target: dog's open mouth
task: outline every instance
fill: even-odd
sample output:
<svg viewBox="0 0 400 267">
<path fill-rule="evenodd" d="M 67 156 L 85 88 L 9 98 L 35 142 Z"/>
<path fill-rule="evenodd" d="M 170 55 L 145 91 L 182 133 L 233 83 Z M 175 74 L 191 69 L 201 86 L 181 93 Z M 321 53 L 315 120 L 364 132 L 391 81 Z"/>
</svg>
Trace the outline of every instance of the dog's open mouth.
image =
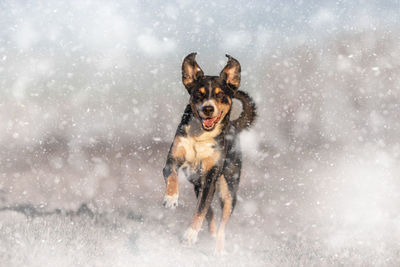
<svg viewBox="0 0 400 267">
<path fill-rule="evenodd" d="M 202 119 L 202 125 L 203 129 L 208 131 L 212 130 L 219 121 L 221 117 L 222 113 L 222 112 L 217 116 L 212 118 Z"/>
</svg>

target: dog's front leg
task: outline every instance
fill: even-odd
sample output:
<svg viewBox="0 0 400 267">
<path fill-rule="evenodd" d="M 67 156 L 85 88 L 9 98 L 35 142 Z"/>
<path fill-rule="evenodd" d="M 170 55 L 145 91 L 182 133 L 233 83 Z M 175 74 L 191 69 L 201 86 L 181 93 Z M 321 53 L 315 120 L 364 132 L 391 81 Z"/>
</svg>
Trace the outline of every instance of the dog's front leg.
<svg viewBox="0 0 400 267">
<path fill-rule="evenodd" d="M 210 207 L 215 191 L 217 176 L 218 168 L 215 166 L 201 176 L 201 188 L 199 193 L 197 205 L 196 210 L 193 216 L 192 223 L 186 231 L 184 236 L 184 240 L 183 240 L 185 244 L 190 245 L 194 244 L 197 240 L 197 236 L 208 210 Z"/>
<path fill-rule="evenodd" d="M 163 173 L 166 185 L 166 190 L 164 198 L 163 205 L 167 208 L 175 209 L 178 205 L 179 190 L 178 189 L 178 178 L 177 174 L 176 165 L 175 163 L 169 164 L 167 163 L 164 169 L 163 168 Z"/>
<path fill-rule="evenodd" d="M 177 173 L 179 168 L 182 164 L 184 160 L 186 152 L 184 147 L 180 146 L 179 138 L 175 138 L 174 142 L 172 145 L 167 158 L 166 164 L 163 170 L 163 174 L 166 185 L 166 190 L 163 203 L 164 207 L 175 209 L 178 205 L 178 199 L 179 195 L 178 184 L 178 177 Z"/>
</svg>

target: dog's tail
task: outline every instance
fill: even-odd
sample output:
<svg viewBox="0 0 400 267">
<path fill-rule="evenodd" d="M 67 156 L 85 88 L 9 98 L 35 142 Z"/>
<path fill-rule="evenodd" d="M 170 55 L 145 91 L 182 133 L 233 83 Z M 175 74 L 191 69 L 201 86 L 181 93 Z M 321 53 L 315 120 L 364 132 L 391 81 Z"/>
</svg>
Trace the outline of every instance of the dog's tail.
<svg viewBox="0 0 400 267">
<path fill-rule="evenodd" d="M 241 113 L 238 119 L 232 121 L 232 123 L 238 131 L 241 131 L 251 126 L 254 121 L 256 117 L 256 106 L 254 100 L 246 93 L 242 91 L 238 90 L 234 95 L 234 98 L 238 99 L 242 104 L 243 111 Z"/>
</svg>

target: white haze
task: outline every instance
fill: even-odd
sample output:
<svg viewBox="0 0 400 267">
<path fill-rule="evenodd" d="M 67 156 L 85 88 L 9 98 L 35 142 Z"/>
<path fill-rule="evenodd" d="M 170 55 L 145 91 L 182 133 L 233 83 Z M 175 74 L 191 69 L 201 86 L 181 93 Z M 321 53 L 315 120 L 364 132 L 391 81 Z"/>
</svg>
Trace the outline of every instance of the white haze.
<svg viewBox="0 0 400 267">
<path fill-rule="evenodd" d="M 1 1 L 0 8 L 0 266 L 252 266 L 343 265 L 398 266 L 400 235 L 400 106 L 400 74 L 399 3 L 395 1 L 376 2 L 308 1 L 233 1 L 200 2 L 179 1 L 39 1 Z M 205 73 L 217 75 L 226 62 L 226 52 L 242 63 L 242 89 L 252 95 L 258 105 L 258 116 L 255 126 L 241 136 L 244 164 L 238 203 L 227 229 L 227 246 L 225 256 L 214 255 L 214 243 L 203 226 L 198 244 L 190 248 L 182 247 L 180 239 L 191 218 L 195 204 L 193 189 L 187 181 L 182 180 L 180 206 L 173 212 L 161 207 L 164 188 L 162 170 L 169 147 L 188 99 L 187 93 L 181 83 L 180 67 L 183 57 L 194 51 L 198 51 L 197 60 Z M 213 204 L 220 208 L 216 198 Z"/>
</svg>

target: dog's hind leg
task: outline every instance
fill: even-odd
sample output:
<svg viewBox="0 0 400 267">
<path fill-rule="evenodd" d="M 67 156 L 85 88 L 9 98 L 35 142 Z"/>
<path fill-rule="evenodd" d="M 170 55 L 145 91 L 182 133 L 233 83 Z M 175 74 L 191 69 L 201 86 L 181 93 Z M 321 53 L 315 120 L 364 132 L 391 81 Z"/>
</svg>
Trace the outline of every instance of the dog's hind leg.
<svg viewBox="0 0 400 267">
<path fill-rule="evenodd" d="M 224 250 L 225 236 L 225 228 L 228 221 L 233 210 L 234 200 L 233 202 L 233 197 L 230 190 L 229 189 L 228 184 L 224 175 L 221 175 L 219 179 L 219 195 L 221 203 L 222 211 L 220 224 L 217 233 L 217 241 L 216 248 L 217 252 L 221 252 Z"/>
<path fill-rule="evenodd" d="M 207 212 L 206 217 L 208 224 L 208 228 L 209 232 L 212 237 L 216 237 L 216 223 L 214 215 L 214 212 L 211 206 L 210 206 Z M 198 184 L 194 186 L 195 194 L 197 199 L 199 194 L 200 189 L 200 185 Z"/>
<path fill-rule="evenodd" d="M 212 207 L 210 206 L 208 211 L 206 215 L 206 218 L 208 222 L 208 229 L 211 236 L 215 238 L 216 236 L 217 229 L 216 224 L 214 213 Z"/>
</svg>

